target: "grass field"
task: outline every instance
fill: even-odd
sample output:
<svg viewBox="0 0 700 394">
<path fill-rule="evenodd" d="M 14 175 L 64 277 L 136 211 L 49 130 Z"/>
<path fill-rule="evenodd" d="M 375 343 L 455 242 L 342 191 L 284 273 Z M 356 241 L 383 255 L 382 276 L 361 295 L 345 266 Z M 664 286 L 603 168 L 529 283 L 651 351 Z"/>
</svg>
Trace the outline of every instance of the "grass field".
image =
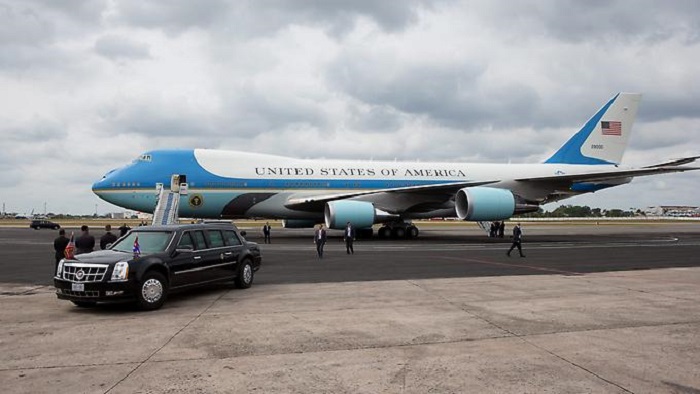
<svg viewBox="0 0 700 394">
<path fill-rule="evenodd" d="M 634 218 L 573 218 L 569 219 L 565 218 L 533 219 L 521 218 L 514 218 L 506 223 L 524 222 L 531 226 L 540 224 L 549 226 L 564 225 L 598 226 L 639 225 L 647 226 L 674 223 L 682 225 L 700 225 L 700 217 L 690 220 L 682 218 L 677 219 L 669 218 L 656 219 Z M 98 218 L 96 219 L 56 219 L 52 221 L 66 228 L 78 228 L 84 224 L 92 228 L 103 228 L 110 223 L 114 229 L 125 223 L 132 228 L 138 227 L 141 220 L 135 219 L 112 219 Z M 413 222 L 420 227 L 454 227 L 477 228 L 478 224 L 473 222 L 454 220 L 421 220 Z M 272 227 L 282 228 L 282 220 L 252 220 L 244 219 L 232 221 L 239 227 L 262 227 L 264 223 L 269 221 Z M 12 227 L 16 228 L 29 227 L 31 221 L 27 219 L 0 219 L 0 227 Z M 191 223 L 191 219 L 182 219 L 180 223 Z"/>
</svg>

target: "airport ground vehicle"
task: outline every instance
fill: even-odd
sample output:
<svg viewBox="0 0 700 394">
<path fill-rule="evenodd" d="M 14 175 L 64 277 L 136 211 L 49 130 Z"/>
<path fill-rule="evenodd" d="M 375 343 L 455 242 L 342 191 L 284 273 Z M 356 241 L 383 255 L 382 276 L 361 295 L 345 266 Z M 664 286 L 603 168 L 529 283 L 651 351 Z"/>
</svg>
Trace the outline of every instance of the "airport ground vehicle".
<svg viewBox="0 0 700 394">
<path fill-rule="evenodd" d="M 32 220 L 32 221 L 29 227 L 34 229 L 37 230 L 42 228 L 55 229 L 53 230 L 60 229 L 61 226 L 59 224 L 52 222 L 48 220 Z"/>
<path fill-rule="evenodd" d="M 238 288 L 247 288 L 252 285 L 255 272 L 260 268 L 262 258 L 258 244 L 244 240 L 245 232 L 239 231 L 235 225 L 229 223 L 197 224 L 140 227 L 130 231 L 108 249 L 80 255 L 59 262 L 54 281 L 58 298 L 68 300 L 81 307 L 89 307 L 101 302 L 112 302 L 135 301 L 142 310 L 160 309 L 170 292 L 218 282 L 234 281 Z"/>
</svg>

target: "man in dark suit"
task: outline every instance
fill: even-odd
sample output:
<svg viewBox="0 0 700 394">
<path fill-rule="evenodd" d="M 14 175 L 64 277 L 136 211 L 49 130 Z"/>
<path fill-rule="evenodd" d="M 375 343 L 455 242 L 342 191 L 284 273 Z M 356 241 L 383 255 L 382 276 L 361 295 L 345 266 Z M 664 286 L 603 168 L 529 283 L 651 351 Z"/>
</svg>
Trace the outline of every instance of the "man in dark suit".
<svg viewBox="0 0 700 394">
<path fill-rule="evenodd" d="M 125 223 L 123 225 L 119 227 L 120 235 L 120 237 L 124 236 L 131 228 Z"/>
<path fill-rule="evenodd" d="M 326 230 L 324 229 L 323 224 L 320 224 L 318 229 L 315 230 L 314 239 L 314 243 L 316 244 L 316 248 L 318 255 L 319 258 L 323 258 L 323 251 L 326 241 Z"/>
<path fill-rule="evenodd" d="M 65 249 L 69 242 L 69 239 L 65 235 L 65 230 L 60 228 L 59 232 L 59 236 L 54 240 L 55 258 L 55 262 L 56 264 L 55 269 L 57 269 L 58 264 L 60 260 L 64 258 Z"/>
<path fill-rule="evenodd" d="M 100 239 L 100 247 L 102 250 L 106 249 L 107 245 L 113 244 L 117 239 L 117 236 L 112 233 L 111 232 L 111 226 L 112 225 L 108 224 L 104 227 L 106 232 Z"/>
<path fill-rule="evenodd" d="M 513 242 L 507 254 L 509 258 L 512 250 L 516 247 L 517 247 L 520 255 L 520 257 L 525 257 L 522 252 L 522 231 L 520 225 L 520 223 L 516 223 L 518 224 L 513 228 Z"/>
<path fill-rule="evenodd" d="M 346 250 L 347 254 L 354 254 L 353 243 L 355 236 L 355 230 L 353 226 L 352 227 L 351 222 L 348 221 L 346 227 L 344 231 L 344 238 L 346 246 Z"/>
<path fill-rule="evenodd" d="M 95 244 L 95 238 L 89 234 L 89 229 L 87 225 L 82 225 L 81 228 L 82 233 L 80 237 L 77 238 L 75 242 L 76 248 L 76 255 L 79 254 L 89 253 L 93 251 Z"/>
<path fill-rule="evenodd" d="M 269 224 L 269 222 L 266 222 L 266 223 L 263 227 L 264 243 L 269 244 L 267 243 L 271 243 L 270 237 L 271 235 L 271 227 Z"/>
</svg>

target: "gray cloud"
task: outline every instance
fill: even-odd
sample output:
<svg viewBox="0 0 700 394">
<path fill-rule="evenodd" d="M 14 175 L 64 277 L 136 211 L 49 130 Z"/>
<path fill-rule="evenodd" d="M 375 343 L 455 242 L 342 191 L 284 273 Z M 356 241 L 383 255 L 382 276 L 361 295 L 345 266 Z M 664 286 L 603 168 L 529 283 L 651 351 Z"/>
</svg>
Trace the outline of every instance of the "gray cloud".
<svg viewBox="0 0 700 394">
<path fill-rule="evenodd" d="M 115 60 L 126 59 L 138 59 L 150 57 L 150 53 L 149 46 L 143 43 L 137 42 L 125 37 L 110 35 L 102 37 L 95 42 L 95 51 L 99 54 L 107 58 Z"/>
<path fill-rule="evenodd" d="M 15 44 L 35 44 L 50 40 L 54 32 L 54 27 L 52 23 L 41 15 L 41 13 L 24 4 L 0 3 L 0 37 L 0 45 Z"/>
<path fill-rule="evenodd" d="M 223 0 L 208 0 L 196 2 L 182 1 L 130 0 L 117 2 L 117 7 L 120 20 L 127 24 L 149 28 L 162 29 L 170 33 L 178 33 L 191 28 L 210 29 L 230 35 L 246 37 L 259 35 L 268 36 L 291 25 L 309 25 L 321 27 L 334 35 L 343 34 L 351 30 L 359 17 L 369 18 L 386 31 L 400 31 L 418 19 L 418 9 L 441 3 L 424 0 L 393 0 L 385 1 L 359 0 L 350 2 L 335 0 L 299 0 L 293 1 L 269 0 L 227 2 Z"/>
<path fill-rule="evenodd" d="M 483 17 L 489 18 L 492 28 L 497 27 L 513 34 L 529 32 L 525 39 L 544 37 L 572 42 L 601 41 L 612 42 L 617 41 L 628 42 L 637 41 L 654 42 L 666 40 L 680 34 L 684 40 L 690 43 L 698 39 L 698 18 L 700 14 L 700 3 L 690 0 L 681 0 L 662 2 L 651 0 L 627 0 L 607 1 L 599 0 L 582 2 L 574 0 L 548 0 L 535 2 L 520 2 L 512 4 L 508 7 L 501 7 L 495 3 L 486 1 L 478 1 L 471 5 Z"/>
<path fill-rule="evenodd" d="M 48 196 L 57 188 L 69 188 L 71 200 L 63 199 L 62 206 L 92 210 L 97 200 L 89 191 L 90 183 L 109 170 L 150 149 L 182 147 L 225 148 L 306 157 L 437 161 L 536 162 L 544 159 L 574 134 L 593 113 L 619 90 L 645 93 L 625 162 L 642 165 L 700 152 L 700 94 L 696 66 L 700 61 L 699 4 L 694 1 L 635 1 L 589 2 L 545 0 L 504 5 L 488 1 L 289 1 L 275 0 L 231 2 L 212 0 L 201 2 L 27 0 L 22 2 L 0 0 L 0 104 L 7 115 L 1 119 L 0 134 L 11 148 L 0 155 L 0 181 L 6 185 L 2 198 L 26 204 L 26 212 L 43 201 L 26 199 L 39 183 Z M 663 178 L 683 191 L 672 194 L 656 181 L 646 181 L 572 202 L 598 204 L 663 202 L 698 195 L 697 174 Z M 70 159 L 54 154 L 70 151 Z"/>
</svg>

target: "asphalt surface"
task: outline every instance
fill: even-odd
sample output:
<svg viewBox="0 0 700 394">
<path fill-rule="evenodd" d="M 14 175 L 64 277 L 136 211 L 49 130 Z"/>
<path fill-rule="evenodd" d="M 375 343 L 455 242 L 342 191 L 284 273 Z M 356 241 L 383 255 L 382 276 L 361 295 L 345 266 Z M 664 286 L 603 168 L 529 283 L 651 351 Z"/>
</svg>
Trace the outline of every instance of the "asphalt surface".
<svg viewBox="0 0 700 394">
<path fill-rule="evenodd" d="M 0 375 L 3 393 L 266 393 L 427 393 L 559 392 L 564 393 L 700 393 L 700 223 L 625 225 L 524 225 L 526 258 L 506 257 L 509 239 L 488 239 L 475 225 L 425 225 L 419 238 L 412 241 L 376 240 L 356 241 L 354 256 L 346 254 L 338 232 L 332 232 L 324 260 L 317 259 L 309 230 L 273 229 L 273 244 L 263 246 L 263 264 L 250 290 L 221 285 L 174 295 L 158 311 L 140 312 L 127 304 L 84 309 L 56 298 L 51 281 L 53 262 L 52 240 L 56 231 L 0 227 L 0 247 L 3 251 L 0 273 Z M 253 242 L 263 239 L 257 226 L 247 229 Z"/>
<path fill-rule="evenodd" d="M 355 242 L 355 254 L 347 255 L 339 232 L 330 231 L 324 259 L 317 259 L 310 229 L 289 229 L 273 228 L 271 245 L 262 244 L 262 236 L 258 228 L 246 228 L 249 240 L 260 242 L 263 255 L 263 266 L 256 276 L 256 284 L 278 284 L 392 280 L 556 274 L 573 275 L 597 272 L 700 266 L 700 223 L 671 223 L 667 224 L 614 225 L 568 225 L 524 224 L 524 258 L 519 258 L 516 249 L 509 258 L 505 253 L 511 245 L 509 237 L 492 239 L 473 226 L 422 226 L 419 238 L 412 240 L 359 240 Z M 54 265 L 52 242 L 58 232 L 50 230 L 35 230 L 20 228 L 0 228 L 0 246 L 4 255 L 0 272 L 0 283 L 51 285 Z M 103 231 L 94 231 L 98 241 Z"/>
</svg>

